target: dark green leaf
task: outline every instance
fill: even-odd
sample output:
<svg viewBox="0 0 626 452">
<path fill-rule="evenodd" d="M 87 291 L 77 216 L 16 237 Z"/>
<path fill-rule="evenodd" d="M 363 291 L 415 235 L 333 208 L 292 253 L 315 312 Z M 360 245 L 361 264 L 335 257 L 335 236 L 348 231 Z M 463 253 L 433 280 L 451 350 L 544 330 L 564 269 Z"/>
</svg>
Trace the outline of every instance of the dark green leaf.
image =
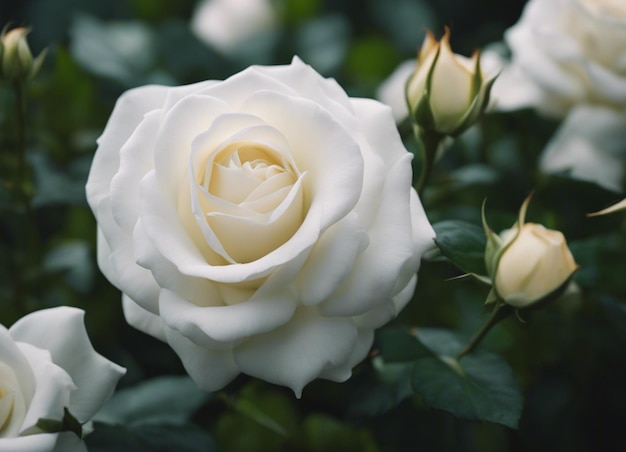
<svg viewBox="0 0 626 452">
<path fill-rule="evenodd" d="M 479 226 L 467 222 L 456 220 L 447 220 L 436 223 L 433 226 L 436 232 L 436 243 L 443 255 L 447 257 L 451 262 L 462 270 L 468 273 L 475 273 L 481 275 L 485 275 L 486 271 L 484 259 L 484 255 L 486 244 L 486 238 L 483 229 Z"/>
<path fill-rule="evenodd" d="M 458 361 L 452 357 L 462 346 L 455 335 L 443 330 L 425 330 L 425 336 L 431 335 L 429 345 L 439 353 L 443 350 L 447 353 L 420 358 L 416 361 L 413 369 L 412 382 L 415 392 L 420 395 L 427 404 L 434 408 L 447 411 L 459 418 L 474 421 L 488 421 L 502 424 L 511 428 L 517 428 L 523 404 L 522 394 L 508 364 L 496 355 L 480 351 L 467 355 Z"/>
<path fill-rule="evenodd" d="M 94 431 L 85 437 L 85 441 L 90 452 L 119 451 L 164 452 L 170 451 L 185 452 L 209 452 L 217 450 L 214 440 L 208 433 L 197 426 L 192 424 L 179 425 L 159 424 L 129 426 L 115 425 L 109 425 L 104 423 L 96 422 Z"/>
<path fill-rule="evenodd" d="M 432 352 L 405 328 L 385 328 L 377 331 L 374 349 L 378 350 L 380 354 L 387 363 L 406 362 L 411 362 L 425 356 L 430 356 Z"/>
<path fill-rule="evenodd" d="M 315 452 L 338 451 L 373 452 L 378 449 L 374 440 L 369 432 L 365 430 L 359 429 L 343 423 L 329 416 L 315 413 L 307 417 L 303 423 L 301 434 L 297 436 L 297 441 L 301 447 L 297 449 Z"/>
<path fill-rule="evenodd" d="M 378 416 L 392 409 L 405 399 L 413 394 L 411 381 L 413 362 L 405 362 L 387 363 L 380 356 L 373 359 L 373 368 L 371 374 L 366 380 L 357 383 L 358 386 L 352 395 L 347 410 L 347 415 L 351 418 L 358 418 Z"/>
<path fill-rule="evenodd" d="M 213 395 L 200 391 L 190 378 L 186 376 L 167 376 L 153 379 L 129 388 L 117 391 L 114 395 L 96 415 L 95 420 L 112 424 L 121 424 L 129 426 L 148 424 L 182 424 L 188 421 L 197 409 Z"/>
</svg>

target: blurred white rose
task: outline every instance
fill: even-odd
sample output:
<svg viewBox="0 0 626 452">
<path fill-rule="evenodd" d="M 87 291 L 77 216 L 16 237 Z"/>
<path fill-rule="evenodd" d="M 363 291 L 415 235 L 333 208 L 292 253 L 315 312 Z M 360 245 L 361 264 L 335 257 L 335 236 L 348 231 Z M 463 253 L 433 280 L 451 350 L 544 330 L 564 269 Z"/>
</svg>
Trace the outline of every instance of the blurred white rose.
<svg viewBox="0 0 626 452">
<path fill-rule="evenodd" d="M 88 422 L 112 393 L 119 378 L 124 375 L 125 370 L 96 353 L 88 338 L 83 321 L 84 311 L 74 308 L 60 307 L 35 312 L 20 319 L 10 329 L 0 326 L 0 451 L 61 451 L 86 450 L 83 441 L 72 432 L 46 433 L 36 426 L 39 419 L 63 420 L 65 407 L 81 423 Z"/>
<path fill-rule="evenodd" d="M 583 103 L 599 104 L 620 110 L 626 110 L 626 10 L 626 3 L 620 0 L 529 0 L 519 21 L 505 33 L 505 40 L 511 51 L 511 62 L 495 83 L 492 94 L 500 110 L 508 110 L 532 106 L 545 114 L 560 117 L 564 117 L 573 106 Z"/>
<path fill-rule="evenodd" d="M 626 24 L 626 2 L 619 0 L 531 0 L 527 4 L 519 21 L 505 33 L 505 40 L 511 51 L 511 59 L 494 85 L 492 92 L 492 102 L 496 110 L 504 111 L 530 107 L 545 115 L 564 119 L 563 124 L 548 144 L 540 161 L 541 170 L 550 173 L 566 171 L 573 177 L 593 182 L 612 190 L 621 191 L 624 186 L 626 159 L 626 143 L 623 136 L 626 125 Z"/>
<path fill-rule="evenodd" d="M 222 52 L 228 54 L 240 44 L 252 38 L 259 33 L 273 28 L 277 22 L 276 12 L 270 0 L 202 0 L 197 6 L 191 21 L 191 28 L 195 35 L 204 42 Z"/>
<path fill-rule="evenodd" d="M 388 106 L 372 100 L 350 98 L 333 79 L 325 79 L 297 58 L 290 65 L 270 67 L 254 66 L 224 81 L 209 81 L 182 87 L 148 86 L 129 91 L 120 98 L 100 139 L 87 184 L 87 196 L 99 226 L 98 254 L 101 271 L 122 291 L 126 318 L 132 325 L 169 343 L 179 355 L 190 375 L 203 390 L 218 390 L 241 372 L 292 388 L 297 395 L 308 382 L 319 377 L 341 382 L 350 377 L 351 369 L 366 356 L 373 340 L 373 331 L 394 317 L 413 295 L 421 254 L 432 246 L 434 234 L 411 183 L 411 156 L 403 146 Z"/>
<path fill-rule="evenodd" d="M 541 157 L 540 164 L 543 170 L 550 173 L 565 172 L 578 179 L 594 182 L 610 190 L 619 192 L 624 185 L 626 177 L 626 113 L 621 112 L 597 106 L 582 105 L 572 110 L 546 147 Z"/>
</svg>

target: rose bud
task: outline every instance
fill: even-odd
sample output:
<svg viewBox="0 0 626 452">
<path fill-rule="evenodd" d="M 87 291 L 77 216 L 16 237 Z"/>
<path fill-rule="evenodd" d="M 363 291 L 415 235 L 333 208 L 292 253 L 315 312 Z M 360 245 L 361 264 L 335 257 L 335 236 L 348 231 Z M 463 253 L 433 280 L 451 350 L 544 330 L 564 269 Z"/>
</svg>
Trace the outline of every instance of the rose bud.
<svg viewBox="0 0 626 452">
<path fill-rule="evenodd" d="M 478 50 L 470 59 L 453 53 L 449 44 L 450 30 L 446 27 L 445 34 L 438 43 L 432 33 L 428 32 L 425 40 L 418 54 L 416 69 L 407 82 L 405 93 L 412 119 L 417 127 L 442 134 L 455 136 L 461 133 L 476 122 L 488 105 L 490 89 L 496 79 L 497 73 L 488 77 L 481 68 Z"/>
<path fill-rule="evenodd" d="M 40 69 L 46 54 L 46 50 L 42 51 L 36 58 L 33 58 L 31 51 L 27 42 L 26 37 L 30 29 L 22 27 L 15 28 L 7 32 L 6 26 L 0 35 L 0 53 L 1 57 L 0 72 L 0 79 L 12 82 L 24 81 L 34 77 Z"/>
<path fill-rule="evenodd" d="M 518 222 L 513 227 L 502 232 L 498 236 L 488 229 L 488 243 L 485 256 L 488 271 L 492 281 L 496 298 L 518 309 L 525 308 L 540 302 L 555 298 L 564 292 L 578 267 L 567 245 L 565 238 L 561 232 L 548 229 L 541 225 L 532 223 L 524 223 L 524 217 L 530 197 L 522 205 Z"/>
</svg>

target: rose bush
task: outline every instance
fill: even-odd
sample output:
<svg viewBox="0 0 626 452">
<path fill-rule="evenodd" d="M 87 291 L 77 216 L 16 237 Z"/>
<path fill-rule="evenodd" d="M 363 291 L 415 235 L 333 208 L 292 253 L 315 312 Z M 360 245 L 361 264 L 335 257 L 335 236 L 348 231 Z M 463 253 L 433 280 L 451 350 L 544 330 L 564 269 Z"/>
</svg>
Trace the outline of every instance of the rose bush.
<svg viewBox="0 0 626 452">
<path fill-rule="evenodd" d="M 584 103 L 600 104 L 624 111 L 626 104 L 626 7 L 624 3 L 611 0 L 531 0 L 527 4 L 519 21 L 505 33 L 505 40 L 511 50 L 511 63 L 495 84 L 492 93 L 501 109 L 511 109 L 532 106 L 544 113 L 560 117 L 565 116 L 571 107 Z"/>
<path fill-rule="evenodd" d="M 126 371 L 95 352 L 88 338 L 83 321 L 84 311 L 75 308 L 62 307 L 38 311 L 23 317 L 10 328 L 0 327 L 0 451 L 52 451 L 86 450 L 81 440 L 73 432 L 47 433 L 36 427 L 39 419 L 63 420 L 65 407 L 81 423 L 88 422 L 112 393 L 118 380 Z"/>
<path fill-rule="evenodd" d="M 122 291 L 126 319 L 137 328 L 168 342 L 178 354 L 191 377 L 206 391 L 221 388 L 241 372 L 292 388 L 296 394 L 317 376 L 340 382 L 350 377 L 352 367 L 366 356 L 373 340 L 373 330 L 394 317 L 413 295 L 421 253 L 432 246 L 434 234 L 411 183 L 411 156 L 402 145 L 389 108 L 373 100 L 349 98 L 333 79 L 325 79 L 297 58 L 288 66 L 252 67 L 224 81 L 210 81 L 179 87 L 148 86 L 129 91 L 120 98 L 99 141 L 87 185 L 87 197 L 99 224 L 98 261 L 105 276 Z"/>
</svg>

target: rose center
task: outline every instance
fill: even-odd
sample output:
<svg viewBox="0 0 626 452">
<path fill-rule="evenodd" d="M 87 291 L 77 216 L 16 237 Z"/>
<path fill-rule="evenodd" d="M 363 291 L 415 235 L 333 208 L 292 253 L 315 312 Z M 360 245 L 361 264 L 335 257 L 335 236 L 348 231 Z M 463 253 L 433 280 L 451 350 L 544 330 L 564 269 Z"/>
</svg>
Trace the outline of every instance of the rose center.
<svg viewBox="0 0 626 452">
<path fill-rule="evenodd" d="M 15 389 L 12 384 L 12 381 L 15 377 L 13 370 L 5 364 L 0 362 L 0 438 L 4 434 L 7 426 L 12 416 L 15 402 Z"/>
<path fill-rule="evenodd" d="M 198 199 L 204 218 L 199 220 L 209 244 L 217 253 L 231 263 L 251 262 L 269 253 L 287 241 L 300 226 L 304 215 L 302 177 L 293 164 L 284 154 L 263 143 L 245 141 L 229 143 L 210 154 L 203 167 L 195 171 L 200 192 Z"/>
</svg>

